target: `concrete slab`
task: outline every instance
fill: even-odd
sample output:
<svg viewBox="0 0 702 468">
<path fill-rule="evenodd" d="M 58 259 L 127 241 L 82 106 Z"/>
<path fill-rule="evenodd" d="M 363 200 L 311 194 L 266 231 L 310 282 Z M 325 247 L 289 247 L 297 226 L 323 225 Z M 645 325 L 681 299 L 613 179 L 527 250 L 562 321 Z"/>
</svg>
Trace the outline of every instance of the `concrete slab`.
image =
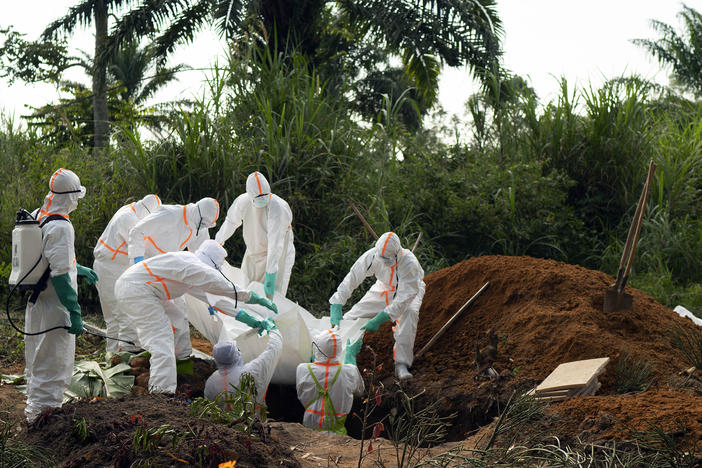
<svg viewBox="0 0 702 468">
<path fill-rule="evenodd" d="M 608 357 L 594 359 L 575 361 L 561 364 L 543 381 L 535 389 L 537 395 L 541 392 L 549 392 L 566 389 L 581 388 L 592 384 L 596 379 L 604 370 L 610 358 Z"/>
</svg>

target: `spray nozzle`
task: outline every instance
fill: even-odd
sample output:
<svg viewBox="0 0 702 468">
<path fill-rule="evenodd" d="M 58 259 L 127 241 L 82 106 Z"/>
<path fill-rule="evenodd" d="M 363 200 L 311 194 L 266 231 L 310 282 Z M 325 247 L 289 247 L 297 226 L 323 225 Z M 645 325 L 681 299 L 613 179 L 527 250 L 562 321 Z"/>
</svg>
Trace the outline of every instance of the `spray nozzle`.
<svg viewBox="0 0 702 468">
<path fill-rule="evenodd" d="M 32 215 L 30 212 L 25 209 L 20 207 L 16 214 L 16 223 L 24 222 L 29 221 L 36 221 L 36 220 Z"/>
</svg>

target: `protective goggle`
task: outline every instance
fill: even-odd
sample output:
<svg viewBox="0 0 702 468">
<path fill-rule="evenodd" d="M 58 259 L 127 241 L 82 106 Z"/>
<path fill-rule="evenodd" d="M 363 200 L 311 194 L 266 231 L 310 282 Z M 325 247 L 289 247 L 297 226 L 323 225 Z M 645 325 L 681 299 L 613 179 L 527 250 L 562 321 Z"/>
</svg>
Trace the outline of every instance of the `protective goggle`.
<svg viewBox="0 0 702 468">
<path fill-rule="evenodd" d="M 62 192 L 51 190 L 50 191 L 55 194 L 69 194 L 78 193 L 77 198 L 80 199 L 84 197 L 86 193 L 86 189 L 84 186 L 80 186 L 80 188 L 75 190 L 65 191 L 60 191 Z"/>
</svg>

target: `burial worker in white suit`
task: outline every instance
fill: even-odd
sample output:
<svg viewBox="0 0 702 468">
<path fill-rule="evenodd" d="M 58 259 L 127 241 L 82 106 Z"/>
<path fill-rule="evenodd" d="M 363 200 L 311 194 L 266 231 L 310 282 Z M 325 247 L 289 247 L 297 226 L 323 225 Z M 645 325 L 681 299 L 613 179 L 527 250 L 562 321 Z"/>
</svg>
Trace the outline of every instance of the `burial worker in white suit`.
<svg viewBox="0 0 702 468">
<path fill-rule="evenodd" d="M 256 403 L 261 404 L 265 399 L 266 391 L 275 371 L 282 351 L 283 343 L 282 335 L 277 329 L 271 318 L 259 321 L 259 334 L 265 330 L 268 334 L 268 344 L 261 354 L 248 362 L 244 362 L 240 352 L 235 341 L 225 341 L 217 343 L 213 349 L 213 357 L 218 370 L 207 379 L 204 391 L 205 398 L 213 401 L 217 401 L 220 406 L 227 408 L 228 393 L 233 393 L 240 385 L 241 376 L 248 373 L 253 378 L 256 390 Z"/>
<path fill-rule="evenodd" d="M 393 358 L 395 362 L 395 374 L 400 379 L 408 379 L 412 377 L 408 369 L 412 366 L 414 355 L 413 350 L 420 308 L 425 291 L 424 272 L 415 256 L 410 250 L 402 248 L 399 238 L 394 232 L 388 232 L 381 235 L 374 247 L 362 254 L 352 267 L 339 286 L 336 292 L 330 299 L 330 320 L 332 325 L 338 326 L 342 319 L 342 307 L 348 300 L 355 289 L 369 276 L 374 275 L 377 281 L 358 302 L 343 316 L 344 321 L 362 318 L 372 318 L 361 328 L 366 331 L 373 332 L 377 331 L 381 324 L 388 321 L 394 322 L 393 332 L 395 343 L 393 350 Z"/>
<path fill-rule="evenodd" d="M 155 256 L 132 265 L 118 280 L 115 287 L 115 294 L 122 309 L 126 310 L 131 321 L 136 325 L 138 338 L 142 346 L 151 354 L 149 388 L 150 392 L 174 393 L 176 389 L 176 360 L 189 358 L 191 349 L 177 348 L 177 325 L 188 324 L 182 311 L 173 305 L 172 300 L 188 293 L 203 301 L 208 301 L 206 293 L 230 297 L 237 303 L 253 303 L 263 305 L 273 310 L 274 306 L 269 300 L 251 291 L 239 288 L 224 277 L 219 270 L 226 256 L 226 251 L 214 240 L 206 240 L 196 252 L 171 252 Z"/>
<path fill-rule="evenodd" d="M 345 424 L 346 418 L 353 404 L 353 395 L 362 393 L 364 386 L 363 380 L 356 364 L 356 357 L 362 346 L 362 337 L 354 343 L 347 341 L 344 362 L 340 362 L 339 357 L 341 353 L 341 337 L 333 330 L 323 330 L 314 339 L 314 362 L 299 364 L 296 370 L 296 387 L 298 398 L 305 408 L 303 419 L 303 425 L 317 430 L 329 433 L 346 434 Z"/>
<path fill-rule="evenodd" d="M 93 268 L 100 278 L 96 285 L 99 295 L 100 303 L 106 326 L 106 335 L 136 343 L 136 329 L 130 324 L 125 312 L 120 314 L 114 294 L 114 287 L 118 278 L 133 263 L 129 261 L 128 252 L 128 239 L 130 230 L 141 220 L 155 212 L 161 205 L 159 197 L 154 194 L 149 194 L 140 200 L 124 206 L 117 210 L 105 228 L 96 245 L 93 252 L 95 258 Z M 136 351 L 140 346 L 133 346 L 114 340 L 106 340 L 106 351 L 114 353 L 122 350 L 127 351 Z"/>
<path fill-rule="evenodd" d="M 293 242 L 292 219 L 292 212 L 287 202 L 271 192 L 270 186 L 266 178 L 259 172 L 254 172 L 247 177 L 246 192 L 237 197 L 229 209 L 224 222 L 215 236 L 215 240 L 223 245 L 242 224 L 243 236 L 246 248 L 241 267 L 248 280 L 263 283 L 266 296 L 272 298 L 276 291 L 285 296 L 288 288 L 291 272 L 295 258 L 295 250 Z"/>
<path fill-rule="evenodd" d="M 49 182 L 49 190 L 40 209 L 33 212 L 41 230 L 41 250 L 34 253 L 43 256 L 49 263 L 38 286 L 27 303 L 25 314 L 25 336 L 24 340 L 26 387 L 27 402 L 24 412 L 28 423 L 33 423 L 44 409 L 62 407 L 64 393 L 70 384 L 73 371 L 75 348 L 75 337 L 80 335 L 83 329 L 81 308 L 77 296 L 77 277 L 84 277 L 88 284 L 94 284 L 99 278 L 94 271 L 77 263 L 74 247 L 75 232 L 68 215 L 78 207 L 78 200 L 83 198 L 86 192 L 77 175 L 69 170 L 61 168 L 54 172 Z"/>
<path fill-rule="evenodd" d="M 214 226 L 219 216 L 219 204 L 214 198 L 206 197 L 195 203 L 190 203 L 186 205 L 162 205 L 158 210 L 142 219 L 129 231 L 128 244 L 128 256 L 131 263 L 138 263 L 143 260 L 162 254 L 185 250 L 195 252 L 202 243 L 210 237 L 208 229 Z M 175 309 L 170 319 L 175 330 L 175 348 L 177 356 L 190 356 L 192 351 L 189 326 L 186 316 L 185 302 L 182 295 L 172 298 L 173 305 L 167 307 Z"/>
</svg>

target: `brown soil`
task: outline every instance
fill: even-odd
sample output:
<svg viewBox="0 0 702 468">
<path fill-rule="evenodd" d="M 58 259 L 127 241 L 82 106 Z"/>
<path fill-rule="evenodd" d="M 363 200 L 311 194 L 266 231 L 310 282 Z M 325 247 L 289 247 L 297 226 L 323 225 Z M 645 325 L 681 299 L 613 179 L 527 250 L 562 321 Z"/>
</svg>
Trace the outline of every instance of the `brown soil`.
<svg viewBox="0 0 702 468">
<path fill-rule="evenodd" d="M 124 396 L 114 400 L 94 399 L 66 405 L 59 410 L 45 414 L 28 430 L 27 442 L 52 448 L 54 457 L 67 467 L 92 466 L 130 467 L 137 460 L 148 460 L 152 466 L 216 466 L 227 461 L 236 460 L 236 466 L 299 466 L 292 456 L 290 450 L 269 436 L 267 427 L 260 423 L 252 435 L 247 435 L 225 424 L 217 424 L 191 415 L 189 405 L 184 401 L 156 395 Z M 152 446 L 148 448 L 140 447 L 135 436 L 139 428 L 155 430 L 165 425 L 168 431 L 159 437 L 150 436 Z M 87 439 L 82 441 L 75 430 L 77 422 L 87 422 Z"/>
<path fill-rule="evenodd" d="M 415 378 L 404 385 L 411 391 L 426 389 L 433 399 L 438 395 L 445 398 L 444 412 L 458 414 L 450 437 L 454 440 L 463 438 L 467 432 L 490 421 L 516 388 L 530 387 L 542 380 L 561 363 L 608 356 L 611 360 L 600 380 L 602 387 L 597 394 L 608 396 L 574 400 L 563 404 L 577 407 L 583 399 L 583 416 L 588 417 L 585 405 L 612 405 L 612 415 L 636 429 L 643 429 L 644 420 L 674 417 L 692 420 L 699 418 L 702 398 L 698 393 L 684 396 L 686 403 L 673 408 L 666 405 L 671 393 L 675 394 L 673 381 L 678 372 L 691 366 L 680 358 L 668 341 L 668 331 L 673 325 L 693 329 L 695 325 L 639 290 L 628 288 L 626 292 L 633 295 L 633 310 L 603 314 L 604 292 L 615 280 L 604 273 L 554 261 L 525 257 L 485 256 L 470 259 L 426 276 L 426 292 L 421 310 L 414 352 L 421 349 L 455 312 L 489 280 L 490 286 L 436 343 L 426 354 L 415 361 L 412 370 Z M 629 396 L 614 396 L 615 361 L 625 352 L 651 362 L 653 382 L 646 397 L 648 401 L 645 414 L 637 413 L 636 406 L 640 400 Z M 365 343 L 375 351 L 383 367 L 380 377 L 388 384 L 392 379 L 392 339 L 390 324 L 385 324 L 376 334 L 366 335 Z M 486 334 L 492 328 L 498 336 L 498 353 L 493 367 L 500 373 L 499 379 L 491 380 L 477 375 L 475 360 L 476 346 L 483 348 L 488 345 Z M 365 348 L 359 356 L 359 367 L 372 368 L 372 354 Z M 614 437 L 622 433 L 609 432 L 603 435 Z M 697 423 L 693 428 L 700 434 L 702 429 Z"/>
<path fill-rule="evenodd" d="M 614 280 L 606 274 L 553 261 L 522 257 L 489 256 L 474 258 L 426 276 L 427 289 L 420 315 L 415 351 L 421 349 L 439 329 L 487 280 L 491 285 L 427 353 L 415 361 L 412 371 L 415 378 L 402 384 L 409 396 L 423 391 L 417 407 L 440 398 L 442 415 L 456 414 L 447 439 L 470 447 L 490 436 L 495 420 L 515 390 L 532 388 L 562 362 L 608 356 L 611 360 L 600 380 L 603 384 L 597 396 L 572 399 L 549 407 L 546 417 L 536 423 L 530 432 L 556 435 L 563 441 L 595 442 L 632 439 L 637 432 L 651 430 L 654 423 L 674 436 L 695 440 L 702 438 L 702 386 L 700 370 L 688 378 L 680 372 L 690 367 L 669 344 L 668 331 L 673 325 L 696 331 L 696 326 L 638 290 L 626 289 L 633 297 L 633 310 L 604 314 L 602 310 L 604 291 Z M 52 449 L 65 466 L 128 466 L 138 458 L 151 458 L 152 466 L 181 466 L 177 458 L 197 465 L 201 455 L 210 467 L 227 460 L 238 460 L 237 466 L 356 466 L 361 441 L 340 436 L 320 434 L 296 424 L 276 422 L 260 426 L 250 437 L 227 426 L 191 416 L 186 401 L 200 395 L 205 380 L 213 370 L 212 363 L 195 359 L 195 376 L 179 376 L 179 387 L 175 400 L 156 395 L 134 395 L 115 400 L 90 400 L 70 404 L 44 418 L 39 428 L 29 430 L 27 440 Z M 374 368 L 372 352 L 366 347 L 359 356 L 359 365 L 369 376 L 374 370 L 387 391 L 370 424 L 397 406 L 392 375 L 392 334 L 388 323 L 375 333 L 366 335 L 365 343 L 379 358 Z M 652 367 L 652 383 L 642 394 L 615 395 L 615 363 L 624 352 L 649 361 Z M 274 419 L 300 420 L 302 409 L 291 386 L 270 386 L 266 399 Z M 175 445 L 167 434 L 152 453 L 134 452 L 134 435 L 138 427 L 158 428 L 164 424 L 186 436 Z M 500 376 L 491 379 L 479 373 L 475 363 L 476 349 L 488 346 L 487 332 L 492 328 L 498 337 L 497 352 L 493 365 Z M 378 451 L 366 459 L 368 467 L 381 452 L 386 462 L 392 451 L 387 442 L 379 439 L 374 444 Z M 81 443 L 71 429 L 84 418 L 91 436 Z M 0 403 L 13 405 L 20 416 L 21 404 L 0 385 Z M 134 374 L 145 383 L 148 379 L 148 363 L 135 363 Z M 357 417 L 347 418 L 348 434 L 358 436 L 361 432 Z M 362 413 L 363 400 L 358 398 L 351 413 Z M 194 347 L 207 352 L 211 347 L 195 340 Z"/>
</svg>

